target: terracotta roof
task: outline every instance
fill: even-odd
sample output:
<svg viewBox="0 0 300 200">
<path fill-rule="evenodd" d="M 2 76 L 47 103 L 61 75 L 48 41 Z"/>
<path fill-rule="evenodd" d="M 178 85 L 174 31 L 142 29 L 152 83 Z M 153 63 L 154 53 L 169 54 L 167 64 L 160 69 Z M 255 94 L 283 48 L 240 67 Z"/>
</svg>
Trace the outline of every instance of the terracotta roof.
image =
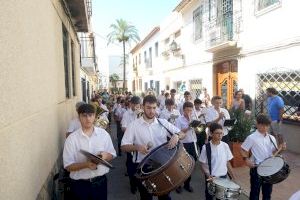
<svg viewBox="0 0 300 200">
<path fill-rule="evenodd" d="M 182 0 L 175 8 L 173 11 L 175 11 L 179 12 L 188 4 L 193 0 Z"/>
<path fill-rule="evenodd" d="M 139 43 L 129 52 L 132 54 L 134 53 L 142 47 L 148 40 L 160 30 L 160 27 L 157 27 L 153 28 L 149 34 Z"/>
</svg>

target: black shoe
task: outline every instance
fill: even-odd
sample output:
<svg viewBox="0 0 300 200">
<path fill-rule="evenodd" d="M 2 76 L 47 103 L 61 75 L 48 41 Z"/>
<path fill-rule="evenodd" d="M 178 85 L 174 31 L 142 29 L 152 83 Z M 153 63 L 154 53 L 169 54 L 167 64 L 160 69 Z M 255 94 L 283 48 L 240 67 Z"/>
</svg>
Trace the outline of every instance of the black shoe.
<svg viewBox="0 0 300 200">
<path fill-rule="evenodd" d="M 122 155 L 122 153 L 118 153 L 118 156 L 121 157 Z"/>
<path fill-rule="evenodd" d="M 191 193 L 193 193 L 194 190 L 193 189 L 191 186 L 184 186 L 184 189 Z"/>
<path fill-rule="evenodd" d="M 124 176 L 128 176 L 128 173 L 126 172 L 125 171 Z"/>
<path fill-rule="evenodd" d="M 180 185 L 177 189 L 176 187 L 176 191 L 178 194 L 182 193 L 182 187 Z"/>
<path fill-rule="evenodd" d="M 136 188 L 132 188 L 130 189 L 132 194 L 136 194 L 137 190 Z"/>
</svg>

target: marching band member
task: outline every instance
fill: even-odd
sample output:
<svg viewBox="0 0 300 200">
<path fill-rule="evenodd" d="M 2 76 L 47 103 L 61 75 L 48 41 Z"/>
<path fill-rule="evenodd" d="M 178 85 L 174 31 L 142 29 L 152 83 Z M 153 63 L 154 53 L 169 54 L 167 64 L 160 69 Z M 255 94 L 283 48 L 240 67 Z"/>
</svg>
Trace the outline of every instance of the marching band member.
<svg viewBox="0 0 300 200">
<path fill-rule="evenodd" d="M 85 156 L 80 153 L 81 149 L 85 150 L 100 156 L 107 161 L 111 161 L 116 155 L 110 136 L 103 128 L 94 127 L 95 114 L 95 110 L 93 106 L 89 104 L 83 104 L 78 109 L 79 119 L 82 127 L 74 132 L 66 139 L 63 152 L 63 158 L 64 168 L 70 172 L 71 184 L 71 189 L 72 199 L 77 200 L 87 199 L 96 200 L 107 200 L 107 180 L 106 175 L 110 169 L 103 165 L 99 164 L 98 165 L 91 161 L 87 160 Z"/>
<path fill-rule="evenodd" d="M 184 139 L 182 141 L 183 145 L 186 150 L 195 160 L 196 162 L 198 155 L 198 151 L 196 145 L 197 140 L 196 137 L 194 129 L 193 129 L 188 125 L 196 118 L 192 118 L 193 106 L 194 108 L 193 103 L 192 103 L 188 101 L 183 104 L 183 115 L 180 116 L 176 121 L 176 127 L 178 127 L 181 131 L 182 132 L 186 134 Z M 191 176 L 184 182 L 184 189 L 185 189 L 190 192 L 193 192 L 193 188 L 190 186 Z M 177 193 L 181 193 L 183 188 L 179 187 L 176 190 Z"/>
<path fill-rule="evenodd" d="M 172 148 L 177 144 L 179 139 L 184 137 L 185 133 L 180 133 L 180 130 L 164 119 L 157 119 L 155 116 L 155 112 L 157 105 L 157 100 L 155 96 L 151 95 L 147 95 L 143 100 L 143 109 L 144 113 L 142 117 L 138 118 L 129 125 L 126 130 L 123 138 L 121 147 L 123 151 L 128 152 L 138 152 L 135 161 L 136 168 L 142 160 L 151 150 L 164 143 L 167 142 L 167 136 L 171 137 L 168 143 L 169 147 Z M 140 194 L 140 200 L 152 200 L 152 194 L 149 193 L 139 180 L 138 183 L 138 187 Z M 171 200 L 169 194 L 165 194 L 167 195 L 158 196 L 158 200 Z"/>
<path fill-rule="evenodd" d="M 137 113 L 140 109 L 140 99 L 138 96 L 134 96 L 130 99 L 129 104 L 129 108 L 123 115 L 122 122 L 121 120 L 122 131 L 125 132 L 128 126 L 136 119 L 137 119 Z M 135 194 L 137 190 L 137 181 L 134 175 L 135 173 L 135 166 L 133 161 L 136 157 L 137 156 L 133 157 L 133 154 L 135 154 L 130 152 L 128 153 L 127 151 L 127 156 L 126 163 L 127 171 L 130 182 L 130 189 L 132 194 Z"/>
<path fill-rule="evenodd" d="M 228 111 L 224 108 L 222 108 L 223 102 L 222 98 L 219 96 L 214 96 L 211 102 L 213 106 L 209 107 L 206 111 L 206 119 L 207 123 L 210 123 L 215 122 L 220 124 L 223 128 L 223 134 L 222 141 L 226 142 L 227 143 L 229 142 L 228 131 L 227 127 L 224 127 L 224 123 L 226 119 L 230 119 L 230 116 Z"/>
<path fill-rule="evenodd" d="M 194 102 L 194 107 L 193 114 L 197 120 L 201 121 L 201 123 L 206 125 L 206 122 L 204 110 L 201 106 L 202 105 L 202 101 L 199 99 L 195 99 Z M 201 154 L 202 147 L 206 142 L 208 138 L 207 134 L 205 129 L 204 128 L 203 132 L 199 133 L 197 131 L 196 137 L 197 135 L 197 144 L 199 148 Z"/>
<path fill-rule="evenodd" d="M 170 98 L 174 101 L 175 109 L 179 110 L 177 109 L 179 109 L 178 105 L 179 107 L 179 101 L 176 97 L 176 90 L 175 89 L 171 89 L 170 91 L 170 95 L 171 97 Z"/>
<path fill-rule="evenodd" d="M 184 102 L 181 103 L 177 106 L 180 108 L 177 108 L 182 116 L 183 113 L 183 104 L 186 102 L 192 102 L 192 97 L 190 92 L 189 91 L 185 91 L 184 94 Z"/>
<path fill-rule="evenodd" d="M 203 146 L 199 160 L 201 163 L 201 168 L 205 175 L 206 185 L 205 193 L 206 197 L 206 200 L 212 200 L 213 196 L 208 193 L 207 184 L 213 177 L 226 178 L 228 173 L 234 179 L 235 179 L 230 162 L 229 162 L 233 157 L 228 145 L 224 142 L 221 141 L 223 134 L 223 129 L 221 125 L 217 123 L 213 123 L 210 125 L 211 141 Z"/>
<path fill-rule="evenodd" d="M 121 156 L 121 151 L 120 147 L 122 138 L 124 133 L 122 129 L 121 123 L 124 113 L 126 112 L 125 101 L 123 98 L 119 103 L 120 103 L 118 107 L 117 106 L 115 110 L 114 111 L 114 117 L 117 127 L 117 131 L 118 147 L 118 155 Z"/>
<path fill-rule="evenodd" d="M 263 200 L 270 200 L 272 191 L 272 184 L 266 183 L 262 181 L 257 172 L 257 166 L 266 159 L 272 156 L 275 152 L 278 153 L 286 149 L 286 143 L 279 144 L 278 149 L 277 146 L 276 140 L 274 136 L 268 133 L 269 125 L 270 127 L 271 122 L 267 116 L 263 114 L 259 114 L 256 119 L 256 124 L 257 130 L 246 138 L 241 147 L 241 153 L 247 165 L 250 169 L 250 182 L 251 186 L 250 195 L 250 200 L 259 200 L 260 188 L 262 189 Z M 248 157 L 251 151 L 252 157 Z"/>
<path fill-rule="evenodd" d="M 174 109 L 174 103 L 173 99 L 166 99 L 165 104 L 166 108 L 163 110 L 159 116 L 159 118 L 165 119 L 167 120 L 174 125 L 175 125 L 175 119 L 180 116 L 180 114 L 178 110 Z"/>
</svg>

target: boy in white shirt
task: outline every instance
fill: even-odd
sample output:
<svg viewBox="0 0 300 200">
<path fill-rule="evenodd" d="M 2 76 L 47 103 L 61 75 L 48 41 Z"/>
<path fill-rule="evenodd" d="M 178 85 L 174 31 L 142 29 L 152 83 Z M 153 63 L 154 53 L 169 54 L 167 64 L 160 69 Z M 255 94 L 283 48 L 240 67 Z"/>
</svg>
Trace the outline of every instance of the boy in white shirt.
<svg viewBox="0 0 300 200">
<path fill-rule="evenodd" d="M 232 179 L 235 179 L 230 162 L 229 162 L 233 157 L 228 145 L 224 142 L 221 141 L 223 134 L 223 129 L 221 125 L 217 123 L 213 123 L 210 125 L 211 141 L 202 147 L 201 156 L 200 154 L 199 160 L 201 164 L 202 171 L 204 172 L 206 179 L 206 191 L 205 189 L 206 200 L 212 200 L 213 196 L 208 193 L 207 186 L 208 181 L 213 179 L 215 177 L 226 178 L 228 172 Z"/>
<path fill-rule="evenodd" d="M 174 103 L 173 99 L 166 99 L 165 104 L 166 108 L 160 113 L 159 118 L 165 119 L 167 120 L 174 125 L 175 125 L 175 119 L 180 116 L 180 114 L 178 110 L 174 109 Z"/>
</svg>

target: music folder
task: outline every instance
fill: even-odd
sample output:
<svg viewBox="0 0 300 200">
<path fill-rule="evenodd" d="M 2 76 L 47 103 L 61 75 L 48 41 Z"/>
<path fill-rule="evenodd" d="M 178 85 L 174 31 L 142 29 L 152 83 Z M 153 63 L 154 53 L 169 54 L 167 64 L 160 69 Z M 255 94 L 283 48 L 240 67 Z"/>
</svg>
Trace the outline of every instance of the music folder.
<svg viewBox="0 0 300 200">
<path fill-rule="evenodd" d="M 224 126 L 230 126 L 228 127 L 232 126 L 236 123 L 236 119 L 226 119 L 224 122 Z"/>
<path fill-rule="evenodd" d="M 111 169 L 115 168 L 109 163 L 103 159 L 96 155 L 82 149 L 81 148 L 80 153 L 82 153 L 84 155 L 94 163 L 98 165 L 98 164 L 102 164 L 107 167 Z"/>
</svg>

